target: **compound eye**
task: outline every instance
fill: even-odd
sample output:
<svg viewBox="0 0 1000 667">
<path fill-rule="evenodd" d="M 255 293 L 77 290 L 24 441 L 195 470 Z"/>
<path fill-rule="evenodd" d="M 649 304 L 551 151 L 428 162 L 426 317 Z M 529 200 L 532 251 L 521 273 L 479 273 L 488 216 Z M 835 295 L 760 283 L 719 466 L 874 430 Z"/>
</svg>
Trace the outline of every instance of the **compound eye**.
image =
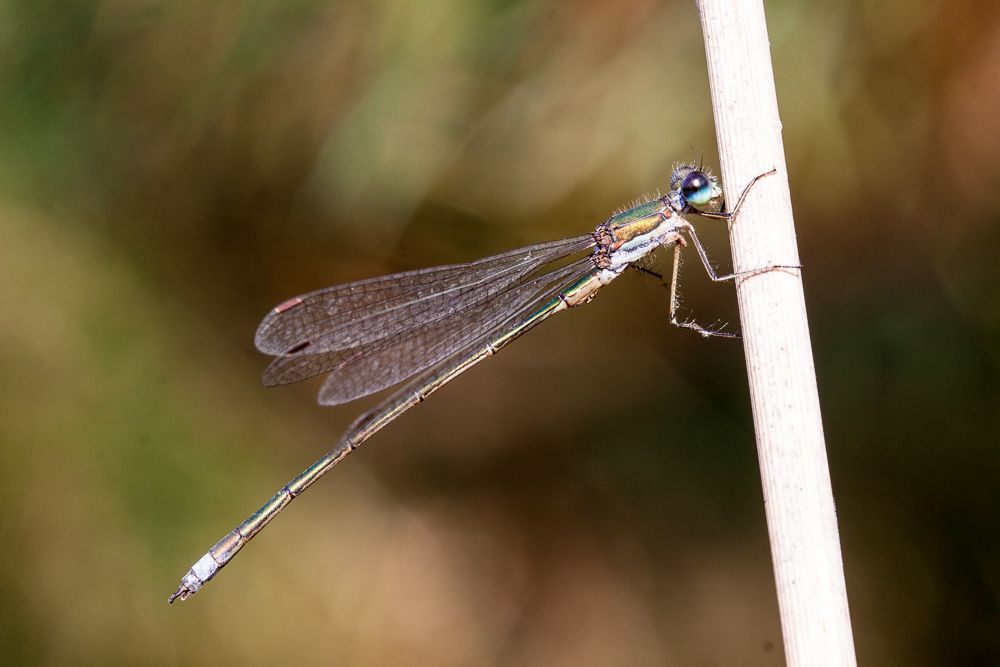
<svg viewBox="0 0 1000 667">
<path fill-rule="evenodd" d="M 709 203 L 713 198 L 713 184 L 710 178 L 704 173 L 700 171 L 692 171 L 683 180 L 680 189 L 681 194 L 688 203 L 698 206 L 703 206 Z"/>
</svg>

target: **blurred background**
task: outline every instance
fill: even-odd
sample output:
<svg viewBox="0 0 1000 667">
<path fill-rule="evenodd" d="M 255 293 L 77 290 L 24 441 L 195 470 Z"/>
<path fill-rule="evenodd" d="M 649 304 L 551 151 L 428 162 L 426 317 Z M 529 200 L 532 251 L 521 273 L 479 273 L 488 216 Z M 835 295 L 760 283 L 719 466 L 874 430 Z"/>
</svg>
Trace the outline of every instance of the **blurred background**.
<svg viewBox="0 0 1000 667">
<path fill-rule="evenodd" d="M 692 1 L 316 0 L 5 0 L 0 3 L 0 341 L 0 650 L 9 664 L 365 664 L 780 665 L 783 658 L 741 344 L 698 337 L 667 325 L 668 294 L 649 276 L 626 274 L 588 306 L 555 318 L 394 423 L 304 496 L 196 598 L 169 608 L 165 599 L 194 560 L 297 472 L 323 453 L 374 399 L 332 409 L 314 404 L 320 380 L 268 391 L 257 381 L 268 360 L 252 347 L 254 328 L 270 306 L 300 292 L 389 272 L 474 259 L 522 245 L 588 232 L 618 206 L 667 185 L 672 162 L 700 156 L 718 165 L 699 20 Z M 866 665 L 985 665 L 1000 662 L 1000 457 L 1000 303 L 997 262 L 1000 245 L 1000 6 L 988 0 L 766 3 L 858 657 Z M 689 257 L 684 295 L 687 312 L 704 321 L 737 321 L 732 287 L 711 285 Z M 724 226 L 705 221 L 700 227 L 716 261 L 730 264 Z"/>
</svg>

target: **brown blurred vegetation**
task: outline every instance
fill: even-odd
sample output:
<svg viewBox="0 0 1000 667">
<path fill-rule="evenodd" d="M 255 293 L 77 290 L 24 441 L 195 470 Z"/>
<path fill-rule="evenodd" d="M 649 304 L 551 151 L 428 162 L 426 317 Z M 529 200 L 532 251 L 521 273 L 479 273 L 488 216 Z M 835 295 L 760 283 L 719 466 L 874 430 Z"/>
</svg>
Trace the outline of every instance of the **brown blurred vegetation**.
<svg viewBox="0 0 1000 667">
<path fill-rule="evenodd" d="M 326 448 L 364 406 L 323 409 L 312 403 L 318 383 L 265 391 L 256 380 L 266 361 L 252 349 L 252 332 L 266 308 L 295 293 L 384 272 L 471 259 L 527 243 L 585 232 L 633 196 L 664 187 L 672 162 L 703 152 L 713 165 L 714 139 L 698 19 L 692 2 L 439 0 L 222 0 L 218 1 L 4 0 L 0 6 L 0 373 L 0 650 L 9 664 L 712 664 L 777 665 L 783 660 L 740 346 L 668 328 L 666 295 L 653 280 L 627 275 L 587 307 L 555 319 L 400 420 L 304 497 L 197 598 L 172 608 L 164 600 L 193 559 Z M 766 3 L 859 659 L 867 665 L 996 664 L 1000 659 L 999 439 L 1000 5 L 987 0 L 842 2 Z M 708 284 L 689 262 L 684 302 L 701 319 L 735 319 L 732 291 Z M 718 262 L 726 264 L 725 230 L 702 224 Z"/>
</svg>

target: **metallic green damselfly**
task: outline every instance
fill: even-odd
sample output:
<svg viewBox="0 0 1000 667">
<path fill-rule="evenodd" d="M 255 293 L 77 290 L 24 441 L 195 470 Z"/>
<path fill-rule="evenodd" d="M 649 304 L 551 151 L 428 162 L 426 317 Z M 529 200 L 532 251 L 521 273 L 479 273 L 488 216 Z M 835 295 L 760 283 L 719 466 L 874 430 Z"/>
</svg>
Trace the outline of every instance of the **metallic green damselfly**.
<svg viewBox="0 0 1000 667">
<path fill-rule="evenodd" d="M 730 221 L 735 216 L 752 184 L 775 171 L 758 176 L 745 188 L 731 212 L 712 212 L 723 196 L 716 178 L 694 164 L 675 165 L 668 193 L 612 215 L 589 234 L 526 247 L 467 264 L 443 266 L 353 282 L 312 292 L 283 302 L 270 311 L 258 328 L 254 342 L 259 350 L 276 357 L 264 373 L 265 385 L 289 384 L 327 372 L 319 397 L 320 404 L 339 405 L 410 380 L 372 411 L 357 419 L 335 447 L 287 484 L 192 566 L 168 601 L 189 598 L 234 557 L 236 553 L 296 497 L 378 431 L 438 389 L 557 312 L 589 302 L 599 290 L 659 248 L 673 248 L 674 256 L 670 295 L 670 322 L 708 336 L 735 336 L 677 318 L 677 281 L 680 252 L 690 239 L 712 281 L 722 281 L 775 268 L 718 276 L 686 214 Z"/>
</svg>

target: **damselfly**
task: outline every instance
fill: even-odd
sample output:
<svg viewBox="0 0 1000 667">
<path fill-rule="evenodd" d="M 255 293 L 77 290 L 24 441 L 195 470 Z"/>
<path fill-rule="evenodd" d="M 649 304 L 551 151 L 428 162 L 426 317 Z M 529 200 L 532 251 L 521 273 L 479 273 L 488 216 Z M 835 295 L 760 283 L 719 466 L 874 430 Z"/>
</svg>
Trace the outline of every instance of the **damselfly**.
<svg viewBox="0 0 1000 667">
<path fill-rule="evenodd" d="M 668 193 L 612 215 L 589 234 L 526 247 L 470 263 L 418 270 L 331 287 L 286 300 L 268 313 L 257 330 L 255 344 L 260 351 L 276 356 L 262 377 L 265 385 L 288 384 L 328 372 L 319 395 L 320 404 L 342 404 L 414 378 L 376 408 L 357 420 L 334 448 L 293 479 L 193 565 L 169 600 L 185 599 L 197 592 L 290 502 L 375 433 L 453 379 L 555 313 L 590 301 L 603 287 L 658 249 L 673 247 L 674 257 L 670 294 L 670 322 L 705 335 L 734 336 L 677 319 L 677 282 L 680 252 L 690 238 L 711 280 L 720 281 L 775 268 L 771 267 L 739 274 L 717 275 L 692 225 L 683 216 L 690 214 L 725 220 L 734 218 L 752 184 L 775 170 L 751 180 L 730 212 L 715 212 L 723 193 L 715 177 L 693 164 L 675 165 Z"/>
</svg>

